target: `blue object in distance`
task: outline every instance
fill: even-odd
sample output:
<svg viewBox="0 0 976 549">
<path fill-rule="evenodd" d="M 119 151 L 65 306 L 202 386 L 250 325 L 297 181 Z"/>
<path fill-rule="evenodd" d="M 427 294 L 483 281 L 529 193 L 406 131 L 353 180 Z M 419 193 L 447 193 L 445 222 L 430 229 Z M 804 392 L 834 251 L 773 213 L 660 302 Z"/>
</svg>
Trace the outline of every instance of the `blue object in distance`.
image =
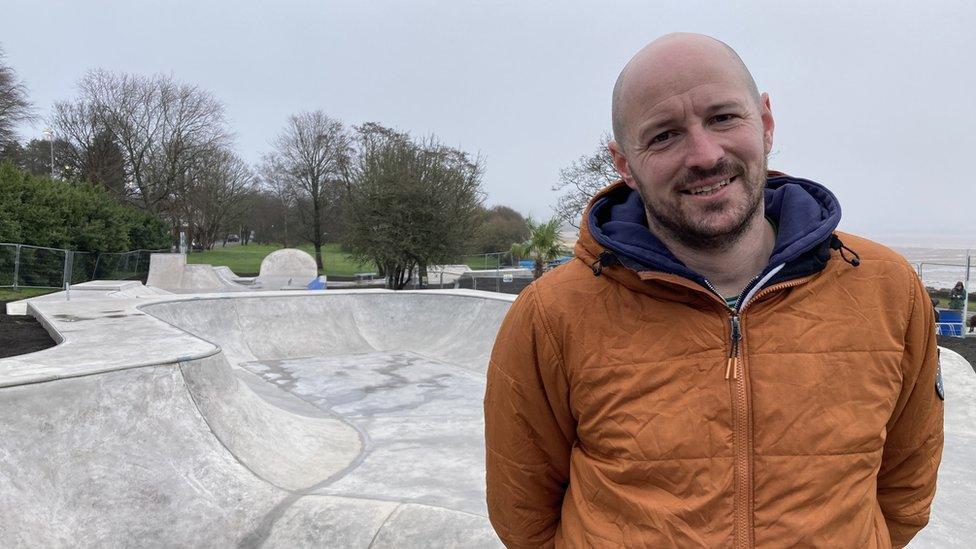
<svg viewBox="0 0 976 549">
<path fill-rule="evenodd" d="M 307 289 L 312 290 L 322 290 L 326 289 L 326 281 L 325 277 L 320 275 L 314 279 L 307 285 Z"/>
</svg>

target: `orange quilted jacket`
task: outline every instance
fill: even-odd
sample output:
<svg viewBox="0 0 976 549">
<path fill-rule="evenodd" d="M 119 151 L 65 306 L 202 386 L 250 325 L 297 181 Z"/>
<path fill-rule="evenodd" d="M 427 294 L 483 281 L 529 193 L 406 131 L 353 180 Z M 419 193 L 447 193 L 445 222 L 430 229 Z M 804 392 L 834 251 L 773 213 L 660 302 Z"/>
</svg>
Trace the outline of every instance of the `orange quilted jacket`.
<svg viewBox="0 0 976 549">
<path fill-rule="evenodd" d="M 842 260 L 834 249 L 823 271 L 764 287 L 735 315 L 717 295 L 681 276 L 611 265 L 595 276 L 601 247 L 583 224 L 575 260 L 543 276 L 518 296 L 500 330 L 490 362 L 485 400 L 488 513 L 499 537 L 510 547 L 900 547 L 927 523 L 942 449 L 942 402 L 935 389 L 937 354 L 932 307 L 921 282 L 903 258 L 878 244 L 841 234 L 844 244 L 861 255 L 859 267 Z"/>
</svg>

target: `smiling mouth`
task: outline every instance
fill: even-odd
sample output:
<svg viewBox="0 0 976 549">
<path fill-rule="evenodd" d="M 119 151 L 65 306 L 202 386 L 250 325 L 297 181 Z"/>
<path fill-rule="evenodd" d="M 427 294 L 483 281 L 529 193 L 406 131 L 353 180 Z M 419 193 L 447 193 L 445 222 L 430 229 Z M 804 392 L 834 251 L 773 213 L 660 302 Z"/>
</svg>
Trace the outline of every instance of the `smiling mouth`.
<svg viewBox="0 0 976 549">
<path fill-rule="evenodd" d="M 739 176 L 731 176 L 712 185 L 679 191 L 683 193 L 694 196 L 708 196 L 714 194 L 734 181 Z"/>
</svg>

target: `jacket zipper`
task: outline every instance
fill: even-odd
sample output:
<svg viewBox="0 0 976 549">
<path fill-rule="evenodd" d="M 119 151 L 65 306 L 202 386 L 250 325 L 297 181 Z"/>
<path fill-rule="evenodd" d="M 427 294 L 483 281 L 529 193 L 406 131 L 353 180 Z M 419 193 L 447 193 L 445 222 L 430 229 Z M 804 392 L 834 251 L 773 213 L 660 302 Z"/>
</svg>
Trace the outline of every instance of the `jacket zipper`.
<svg viewBox="0 0 976 549">
<path fill-rule="evenodd" d="M 754 548 L 754 540 L 752 524 L 752 501 L 753 497 L 752 466 L 753 430 L 750 423 L 751 405 L 749 395 L 748 377 L 741 351 L 743 335 L 741 318 L 746 307 L 757 299 L 772 292 L 800 285 L 812 277 L 803 277 L 765 288 L 756 293 L 747 303 L 738 302 L 735 307 L 729 307 L 730 315 L 730 350 L 724 378 L 735 384 L 732 388 L 734 409 L 733 438 L 735 458 L 734 483 L 735 488 L 734 505 L 734 548 Z M 709 283 L 711 288 L 720 299 L 721 297 Z"/>
<path fill-rule="evenodd" d="M 730 372 L 732 379 L 737 379 L 738 375 L 739 355 L 739 342 L 741 338 L 741 331 L 739 315 L 736 311 L 730 316 L 731 334 L 731 346 L 725 374 L 725 380 L 730 379 Z"/>
<path fill-rule="evenodd" d="M 751 428 L 749 424 L 750 410 L 749 394 L 747 384 L 748 380 L 745 370 L 739 377 L 741 341 L 742 337 L 740 313 L 734 310 L 730 318 L 731 330 L 731 349 L 726 371 L 726 379 L 730 379 L 729 371 L 731 368 L 731 381 L 734 385 L 730 388 L 734 396 L 734 436 L 735 468 L 734 483 L 735 489 L 734 518 L 735 548 L 753 548 L 751 520 L 752 483 Z"/>
</svg>

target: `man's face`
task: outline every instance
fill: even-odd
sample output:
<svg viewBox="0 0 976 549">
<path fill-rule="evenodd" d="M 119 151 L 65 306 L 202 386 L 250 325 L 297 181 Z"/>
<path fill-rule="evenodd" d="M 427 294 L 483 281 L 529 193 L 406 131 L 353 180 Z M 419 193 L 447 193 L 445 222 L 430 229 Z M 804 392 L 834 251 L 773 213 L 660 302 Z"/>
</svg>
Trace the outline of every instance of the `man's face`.
<svg viewBox="0 0 976 549">
<path fill-rule="evenodd" d="M 766 157 L 772 145 L 773 122 L 768 99 L 764 93 L 759 103 L 737 71 L 707 63 L 690 63 L 679 67 L 672 78 L 664 79 L 660 73 L 655 74 L 655 81 L 644 86 L 637 75 L 627 101 L 624 138 L 610 144 L 615 165 L 626 183 L 641 194 L 652 230 L 665 233 L 690 248 L 710 251 L 726 249 L 738 239 L 756 216 L 761 216 L 762 192 L 766 179 Z"/>
</svg>

